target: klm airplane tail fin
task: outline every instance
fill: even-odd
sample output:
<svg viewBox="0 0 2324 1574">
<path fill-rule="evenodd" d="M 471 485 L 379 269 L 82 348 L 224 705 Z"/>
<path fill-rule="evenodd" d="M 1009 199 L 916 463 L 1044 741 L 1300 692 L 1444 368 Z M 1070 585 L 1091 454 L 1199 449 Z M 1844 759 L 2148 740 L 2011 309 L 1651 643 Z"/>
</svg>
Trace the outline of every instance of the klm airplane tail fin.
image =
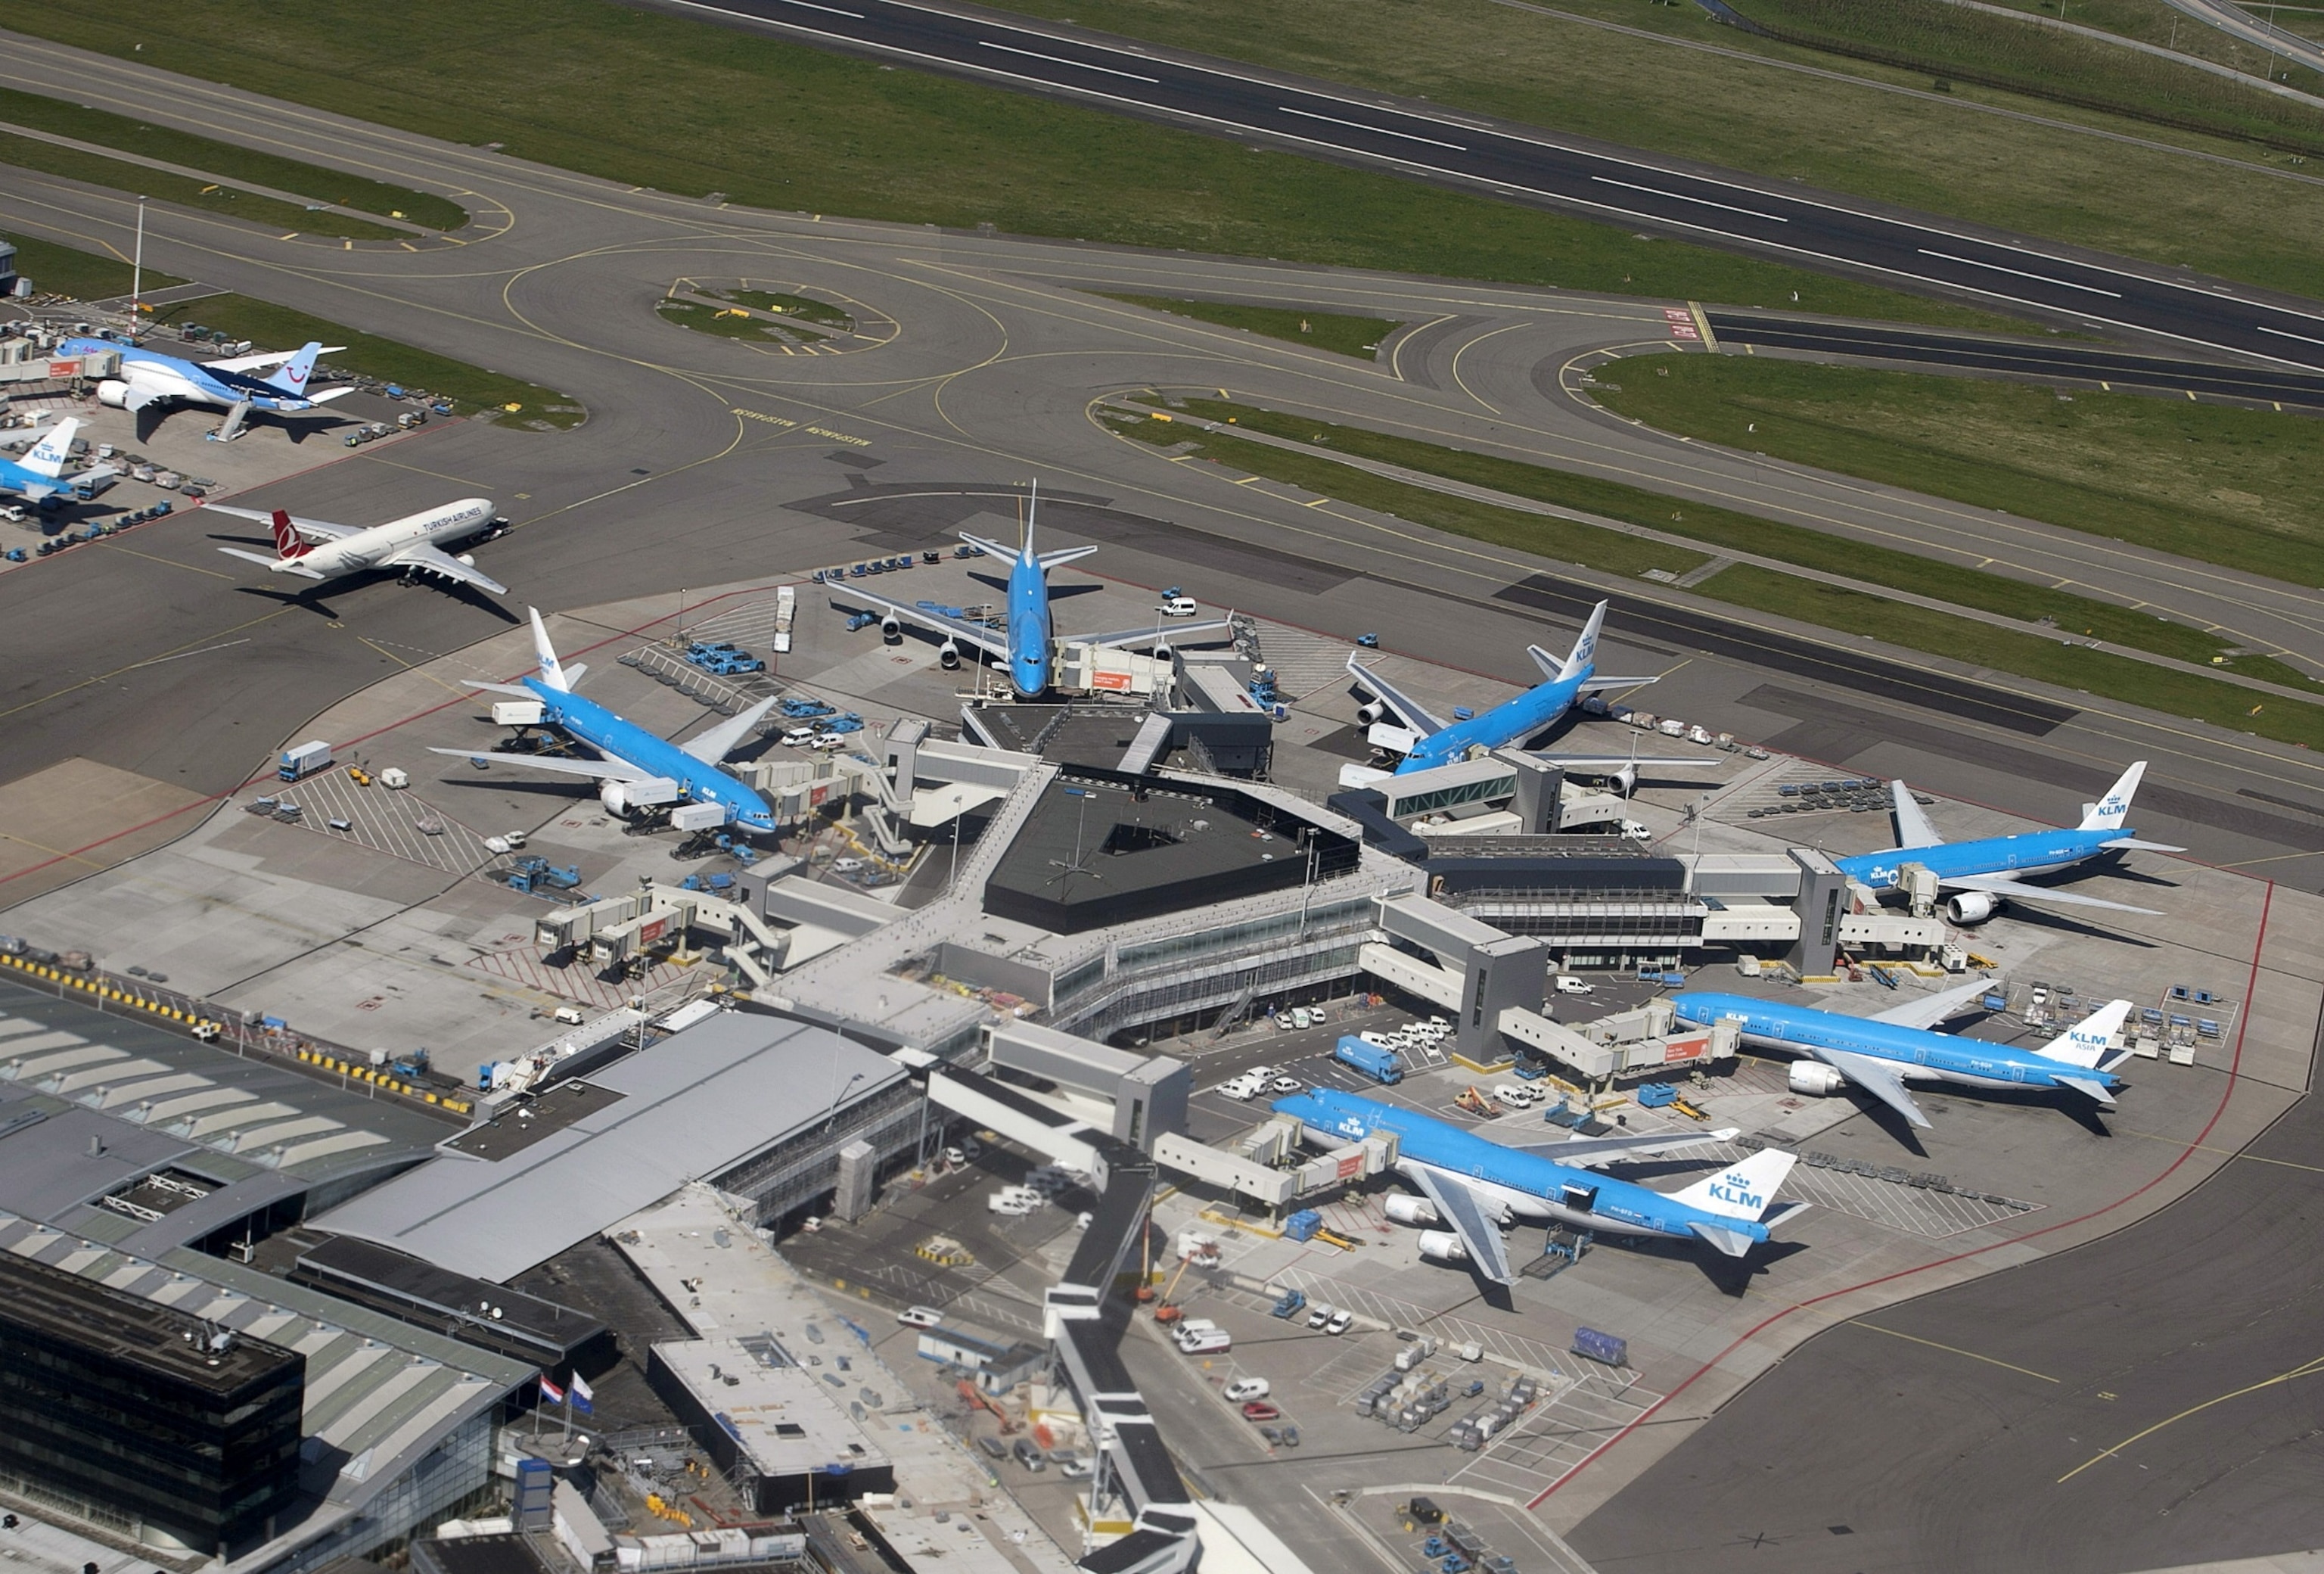
<svg viewBox="0 0 2324 1574">
<path fill-rule="evenodd" d="M 320 341 L 309 342 L 289 358 L 274 375 L 265 379 L 267 385 L 294 398 L 306 398 L 314 366 L 322 349 Z"/>
<path fill-rule="evenodd" d="M 70 455 L 71 445 L 81 424 L 80 420 L 69 418 L 60 421 L 42 436 L 41 440 L 23 458 L 20 468 L 40 476 L 52 479 L 60 477 Z"/>
<path fill-rule="evenodd" d="M 2140 782 L 2147 763 L 2140 760 L 2133 764 L 2098 803 L 2086 805 L 2080 829 L 2083 830 L 2111 830 L 2122 829 L 2128 816 L 2132 799 Z"/>
<path fill-rule="evenodd" d="M 2098 1069 L 2112 1051 L 2112 1039 L 2120 1030 L 2133 1008 L 2133 1001 L 2119 998 L 2098 1009 L 2062 1036 L 2037 1051 L 2044 1058 L 2087 1069 Z"/>
<path fill-rule="evenodd" d="M 1797 1155 L 1782 1150 L 1764 1149 L 1718 1174 L 1672 1194 L 1672 1200 L 1708 1213 L 1752 1221 L 1759 1220 L 1797 1160 Z"/>
<path fill-rule="evenodd" d="M 1579 637 L 1556 676 L 1559 681 L 1576 679 L 1591 670 L 1594 663 L 1595 652 L 1608 606 L 1607 601 L 1600 601 L 1594 607 Z"/>
<path fill-rule="evenodd" d="M 529 607 L 540 681 L 549 687 L 562 691 L 570 691 L 571 681 L 550 643 L 542 619 L 537 610 Z"/>
</svg>

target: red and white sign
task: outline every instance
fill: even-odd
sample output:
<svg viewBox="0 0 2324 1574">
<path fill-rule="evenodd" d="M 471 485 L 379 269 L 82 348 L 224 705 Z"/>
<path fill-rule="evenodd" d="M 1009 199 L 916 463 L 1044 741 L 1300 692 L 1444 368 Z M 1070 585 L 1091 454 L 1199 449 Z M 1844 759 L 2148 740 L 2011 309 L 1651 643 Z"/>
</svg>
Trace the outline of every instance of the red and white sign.
<svg viewBox="0 0 2324 1574">
<path fill-rule="evenodd" d="M 1343 1181 L 1359 1178 L 1362 1172 L 1363 1156 L 1360 1152 L 1342 1155 L 1337 1162 L 1337 1180 Z"/>
<path fill-rule="evenodd" d="M 83 366 L 81 359 L 76 358 L 53 358 L 49 362 L 48 374 L 51 379 L 63 379 L 78 377 L 82 375 Z"/>
<path fill-rule="evenodd" d="M 1690 1038 L 1665 1040 L 1665 1062 L 1681 1061 L 1700 1059 L 1708 1053 L 1711 1040 L 1711 1035 L 1706 1032 Z"/>
<path fill-rule="evenodd" d="M 1670 334 L 1676 339 L 1701 342 L 1702 335 L 1690 310 L 1675 308 L 1665 308 L 1664 311 Z"/>
<path fill-rule="evenodd" d="M 1127 691 L 1132 687 L 1131 676 L 1124 672 L 1099 671 L 1091 676 L 1091 688 L 1094 690 L 1111 690 Z"/>
</svg>

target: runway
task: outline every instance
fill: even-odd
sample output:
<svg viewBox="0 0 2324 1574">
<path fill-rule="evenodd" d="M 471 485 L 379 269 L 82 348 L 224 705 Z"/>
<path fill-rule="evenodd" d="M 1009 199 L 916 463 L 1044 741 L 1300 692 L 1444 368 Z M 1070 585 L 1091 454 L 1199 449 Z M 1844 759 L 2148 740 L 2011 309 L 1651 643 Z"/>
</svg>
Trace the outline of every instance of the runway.
<svg viewBox="0 0 2324 1574">
<path fill-rule="evenodd" d="M 2299 588 L 1646 431 L 1591 405 L 1577 375 L 1609 354 L 1686 347 L 1661 303 L 742 211 L 637 190 L 27 41 L 41 72 L 158 124 L 297 148 L 317 161 L 447 192 L 491 218 L 468 246 L 324 245 L 157 207 L 149 211 L 148 264 L 572 392 L 590 408 L 586 425 L 561 438 L 459 423 L 244 496 L 324 518 L 381 519 L 457 495 L 491 495 L 517 528 L 478 557 L 512 591 L 503 608 L 387 581 L 284 600 L 221 570 L 209 522 L 189 514 L 0 579 L 9 663 L 0 673 L 0 713 L 12 778 L 80 755 L 202 792 L 230 790 L 310 716 L 388 671 L 475 642 L 530 603 L 551 609 L 811 567 L 971 528 L 1013 530 L 1013 504 L 940 502 L 932 495 L 1026 480 L 1093 501 L 1050 514 L 1047 529 L 1107 547 L 1086 566 L 1136 585 L 1181 584 L 1206 602 L 1342 634 L 1379 629 L 1388 649 L 1520 682 L 1527 643 L 1557 643 L 1581 599 L 1615 593 L 1628 663 L 1670 670 L 1656 706 L 1762 738 L 1797 733 L 1801 694 L 1878 723 L 1816 729 L 1820 756 L 2056 821 L 2077 814 L 2082 782 L 2142 756 L 2197 815 L 2153 829 L 2224 862 L 2316 856 L 2306 805 L 2324 806 L 2324 769 L 2310 755 L 1989 673 L 1973 661 L 1901 656 L 1822 631 L 1746 617 L 1665 586 L 1613 579 L 1189 463 L 1112 434 L 1093 410 L 1143 388 L 1214 394 L 1659 488 L 2024 576 L 2146 602 L 2324 673 L 2324 615 Z M 811 290 L 896 327 L 846 354 L 798 356 L 687 332 L 657 318 L 652 304 L 678 278 Z M 1388 317 L 1410 324 L 1367 362 L 1120 305 L 1098 291 L 1233 299 Z M 7 225 L 81 245 L 129 245 L 134 206 L 117 194 L 19 172 L 0 199 Z M 882 515 L 852 498 L 879 487 L 900 496 Z"/>
<path fill-rule="evenodd" d="M 1833 266 L 2145 333 L 2299 367 L 2324 367 L 2324 310 L 2206 280 L 2172 279 L 2158 269 L 1820 193 L 1801 193 L 1707 166 L 1689 167 L 1536 128 L 1081 32 L 1044 28 L 975 10 L 893 0 L 681 0 L 671 10 L 749 19 L 794 37 L 1225 134 L 1260 137 L 1319 156 L 1377 165 L 1411 175 L 1770 253 L 1815 266 Z"/>
</svg>

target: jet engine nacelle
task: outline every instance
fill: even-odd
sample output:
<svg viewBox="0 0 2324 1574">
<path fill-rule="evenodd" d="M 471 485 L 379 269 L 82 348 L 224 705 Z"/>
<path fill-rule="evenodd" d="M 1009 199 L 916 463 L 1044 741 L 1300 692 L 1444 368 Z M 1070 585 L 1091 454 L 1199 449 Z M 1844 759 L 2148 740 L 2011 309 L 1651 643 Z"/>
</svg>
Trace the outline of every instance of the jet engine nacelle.
<svg viewBox="0 0 2324 1574">
<path fill-rule="evenodd" d="M 99 382 L 97 388 L 97 396 L 100 404 L 115 409 L 125 409 L 130 390 L 126 383 L 115 379 L 106 379 Z"/>
<path fill-rule="evenodd" d="M 891 644 L 900 643 L 901 628 L 899 620 L 891 616 L 882 619 L 881 625 L 881 634 L 884 641 Z"/>
<path fill-rule="evenodd" d="M 1356 714 L 1359 727 L 1367 728 L 1383 720 L 1388 713 L 1386 705 L 1378 699 L 1360 705 Z"/>
<path fill-rule="evenodd" d="M 1611 774 L 1608 782 L 1617 794 L 1625 799 L 1634 796 L 1637 784 L 1637 773 L 1635 765 L 1625 765 Z"/>
<path fill-rule="evenodd" d="M 633 808 L 624 784 L 619 782 L 608 781 L 600 784 L 599 794 L 602 804 L 612 814 L 620 818 L 626 818 Z"/>
<path fill-rule="evenodd" d="M 945 670 L 955 670 L 960 666 L 962 658 L 961 652 L 956 643 L 947 638 L 940 646 L 937 653 L 941 667 Z"/>
<path fill-rule="evenodd" d="M 1429 1230 L 1422 1232 L 1416 1238 L 1419 1253 L 1422 1259 L 1448 1264 L 1466 1264 L 1470 1260 L 1469 1254 L 1457 1234 L 1450 1231 Z"/>
<path fill-rule="evenodd" d="M 1819 1061 L 1803 1060 L 1792 1062 L 1788 1071 L 1788 1085 L 1791 1092 L 1814 1097 L 1830 1097 L 1841 1093 L 1846 1085 L 1846 1079 L 1837 1069 Z"/>
<path fill-rule="evenodd" d="M 1989 918 L 2000 904 L 1998 898 L 1987 893 L 1966 892 L 1948 899 L 1944 907 L 1948 919 L 1953 924 L 1962 926 L 1977 924 Z"/>
<path fill-rule="evenodd" d="M 475 562 L 475 557 L 471 554 L 463 553 L 456 556 L 456 560 L 466 566 L 474 567 Z"/>
<path fill-rule="evenodd" d="M 1158 642 L 1151 647 L 1151 657 L 1157 662 L 1171 662 L 1175 656 L 1174 647 L 1167 642 Z"/>
<path fill-rule="evenodd" d="M 1425 1227 L 1440 1225 L 1444 1222 L 1434 1203 L 1426 1199 L 1392 1194 L 1384 1200 L 1384 1211 L 1388 1219 L 1398 1224 Z"/>
</svg>

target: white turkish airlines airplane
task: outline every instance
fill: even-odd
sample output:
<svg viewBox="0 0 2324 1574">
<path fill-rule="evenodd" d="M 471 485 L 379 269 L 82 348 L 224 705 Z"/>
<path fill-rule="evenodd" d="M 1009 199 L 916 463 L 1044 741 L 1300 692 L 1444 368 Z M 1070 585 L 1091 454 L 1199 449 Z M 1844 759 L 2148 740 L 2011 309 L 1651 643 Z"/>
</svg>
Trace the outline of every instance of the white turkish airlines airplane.
<svg viewBox="0 0 2324 1574">
<path fill-rule="evenodd" d="M 500 523 L 490 499 L 472 496 L 373 527 L 355 527 L 291 516 L 283 511 L 261 512 L 219 505 L 207 505 L 208 510 L 272 524 L 277 552 L 274 557 L 228 546 L 217 550 L 275 571 L 319 581 L 366 571 L 397 569 L 429 573 L 497 595 L 507 588 L 475 569 L 473 558 L 446 552 L 438 542 L 456 542 L 491 532 Z"/>
</svg>

